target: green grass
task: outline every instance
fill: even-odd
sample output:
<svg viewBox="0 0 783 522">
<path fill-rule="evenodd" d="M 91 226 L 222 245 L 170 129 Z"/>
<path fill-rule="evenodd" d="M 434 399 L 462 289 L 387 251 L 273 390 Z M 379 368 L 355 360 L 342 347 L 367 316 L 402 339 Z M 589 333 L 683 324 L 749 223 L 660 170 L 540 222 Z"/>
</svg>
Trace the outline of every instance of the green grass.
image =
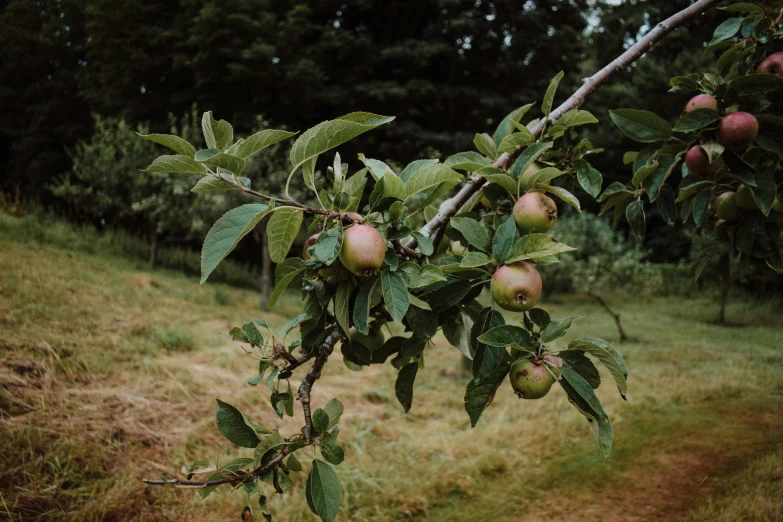
<svg viewBox="0 0 783 522">
<path fill-rule="evenodd" d="M 345 404 L 340 437 L 347 459 L 337 470 L 343 486 L 342 521 L 474 520 L 780 520 L 783 501 L 780 494 L 783 417 L 783 323 L 778 302 L 732 301 L 727 312 L 731 321 L 744 326 L 728 328 L 711 324 L 717 310 L 711 295 L 697 300 L 617 295 L 609 296 L 634 340 L 617 346 L 630 366 L 628 402 L 622 401 L 606 372 L 598 393 L 613 423 L 616 438 L 611 461 L 603 460 L 586 422 L 569 404 L 559 388 L 540 401 L 519 401 L 505 383 L 477 426 L 471 429 L 461 400 L 469 377 L 461 371 L 459 353 L 438 336 L 415 383 L 413 408 L 406 416 L 394 397 L 395 369 L 388 365 L 351 373 L 335 353 L 312 394 L 317 405 L 335 396 Z M 246 386 L 256 367 L 239 346 L 219 334 L 254 317 L 264 317 L 277 329 L 300 311 L 297 295 L 286 295 L 272 312 L 258 311 L 258 294 L 219 284 L 199 285 L 197 279 L 166 270 L 148 271 L 133 260 L 84 254 L 30 242 L 10 241 L 0 231 L 0 520 L 235 520 L 247 499 L 240 493 L 218 492 L 201 502 L 189 491 L 144 487 L 139 479 L 177 475 L 181 466 L 197 458 L 227 459 L 253 452 L 233 447 L 219 435 L 214 424 L 215 398 L 233 403 L 261 423 L 291 434 L 301 426 L 301 418 L 281 420 L 268 407 L 268 390 Z M 593 334 L 617 342 L 613 320 L 587 297 L 558 297 L 545 300 L 544 307 L 555 316 L 587 314 L 564 339 Z M 304 502 L 304 474 L 291 493 L 271 500 L 276 521 L 314 521 Z"/>
</svg>

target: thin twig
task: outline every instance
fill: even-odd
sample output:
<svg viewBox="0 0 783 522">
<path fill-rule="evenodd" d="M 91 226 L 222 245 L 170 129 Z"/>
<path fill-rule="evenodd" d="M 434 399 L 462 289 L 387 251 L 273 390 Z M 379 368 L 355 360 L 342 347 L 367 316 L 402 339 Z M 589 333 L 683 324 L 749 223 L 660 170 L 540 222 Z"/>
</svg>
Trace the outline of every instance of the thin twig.
<svg viewBox="0 0 783 522">
<path fill-rule="evenodd" d="M 699 0 L 690 6 L 656 25 L 651 31 L 617 58 L 586 80 L 582 86 L 562 104 L 551 112 L 547 120 L 542 120 L 530 130 L 536 138 L 540 135 L 548 122 L 553 124 L 569 111 L 582 105 L 586 98 L 617 73 L 625 69 L 639 58 L 666 35 L 717 4 L 719 0 Z M 420 231 L 425 237 L 431 237 L 437 229 L 446 225 L 448 221 L 483 185 L 484 179 L 474 174 L 467 183 Z M 496 168 L 507 169 L 524 149 L 519 147 L 511 154 L 504 153 L 491 165 Z M 415 248 L 418 242 L 414 236 L 405 245 L 410 248 Z"/>
</svg>

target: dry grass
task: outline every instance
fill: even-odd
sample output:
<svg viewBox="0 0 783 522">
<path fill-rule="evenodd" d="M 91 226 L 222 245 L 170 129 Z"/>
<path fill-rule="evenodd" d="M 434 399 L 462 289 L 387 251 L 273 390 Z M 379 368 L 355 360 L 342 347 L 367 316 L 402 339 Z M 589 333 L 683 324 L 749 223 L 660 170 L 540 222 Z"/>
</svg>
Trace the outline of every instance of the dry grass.
<svg viewBox="0 0 783 522">
<path fill-rule="evenodd" d="M 601 458 L 587 425 L 557 389 L 541 401 L 518 401 L 504 386 L 478 426 L 471 430 L 461 402 L 468 377 L 459 371 L 459 354 L 438 337 L 416 382 L 413 410 L 405 416 L 393 395 L 395 371 L 389 366 L 349 372 L 336 354 L 313 392 L 316 403 L 337 397 L 346 405 L 340 436 L 348 457 L 338 470 L 344 488 L 341 520 L 362 521 L 418 520 L 674 520 L 690 514 L 692 520 L 735 520 L 748 513 L 748 520 L 780 519 L 780 463 L 783 393 L 783 323 L 775 304 L 733 303 L 728 313 L 744 328 L 723 328 L 710 324 L 715 308 L 705 301 L 649 300 L 636 298 L 613 302 L 635 340 L 620 347 L 631 369 L 629 403 L 622 402 L 605 374 L 600 393 L 616 429 L 612 461 Z M 232 326 L 261 315 L 278 328 L 299 311 L 294 296 L 282 301 L 272 314 L 257 311 L 257 295 L 219 285 L 204 285 L 170 272 L 145 272 L 128 263 L 37 246 L 0 242 L 0 515 L 12 520 L 223 520 L 236 518 L 246 500 L 241 493 L 217 493 L 199 502 L 191 492 L 143 487 L 138 479 L 172 474 L 197 456 L 224 460 L 250 451 L 230 447 L 214 426 L 215 397 L 234 403 L 263 423 L 291 433 L 301 424 L 299 418 L 280 421 L 267 405 L 267 392 L 244 384 L 255 368 L 236 345 L 218 335 Z M 616 337 L 611 320 L 587 299 L 548 299 L 545 306 L 554 314 L 589 314 L 569 334 Z M 272 502 L 277 521 L 314 520 L 304 501 L 302 475 L 293 491 Z M 749 494 L 766 499 L 767 509 L 742 499 Z M 752 477 L 759 485 L 745 488 L 742 477 Z M 745 470 L 752 458 L 762 463 Z"/>
</svg>

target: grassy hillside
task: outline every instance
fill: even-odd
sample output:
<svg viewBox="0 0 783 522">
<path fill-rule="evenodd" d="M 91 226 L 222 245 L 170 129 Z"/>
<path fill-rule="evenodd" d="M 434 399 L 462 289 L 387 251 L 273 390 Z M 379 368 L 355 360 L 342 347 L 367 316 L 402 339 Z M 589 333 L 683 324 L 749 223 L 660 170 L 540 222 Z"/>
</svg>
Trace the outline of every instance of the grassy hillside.
<svg viewBox="0 0 783 522">
<path fill-rule="evenodd" d="M 438 337 L 416 382 L 413 410 L 406 416 L 393 395 L 395 371 L 390 365 L 351 373 L 336 353 L 313 391 L 315 403 L 337 396 L 345 405 L 341 437 L 347 459 L 338 469 L 344 492 L 340 521 L 446 520 L 450 521 L 587 520 L 779 520 L 783 515 L 783 351 L 783 324 L 779 303 L 733 302 L 728 316 L 743 327 L 725 328 L 710 324 L 716 309 L 710 301 L 614 297 L 613 301 L 634 341 L 617 346 L 630 366 L 628 403 L 621 401 L 607 373 L 599 393 L 616 430 L 612 461 L 602 459 L 588 426 L 557 388 L 541 401 L 519 401 L 505 383 L 477 428 L 471 429 L 461 401 L 469 377 L 461 372 L 459 353 Z M 0 234 L 0 516 L 17 520 L 235 520 L 246 500 L 241 493 L 218 492 L 199 502 L 193 492 L 145 487 L 139 479 L 174 475 L 184 463 L 203 457 L 226 460 L 252 451 L 230 447 L 214 425 L 215 398 L 231 402 L 264 423 L 292 433 L 302 419 L 280 421 L 267 405 L 268 394 L 245 384 L 256 368 L 239 346 L 218 334 L 253 317 L 262 317 L 278 328 L 299 311 L 295 294 L 285 297 L 271 314 L 257 310 L 258 294 L 215 284 L 199 285 L 196 279 L 165 271 L 143 271 L 133 262 L 9 240 Z M 544 307 L 556 315 L 588 314 L 563 340 L 588 334 L 617 339 L 612 320 L 588 299 L 545 299 Z M 272 503 L 276 521 L 315 520 L 304 503 L 304 474 L 293 491 Z"/>
</svg>

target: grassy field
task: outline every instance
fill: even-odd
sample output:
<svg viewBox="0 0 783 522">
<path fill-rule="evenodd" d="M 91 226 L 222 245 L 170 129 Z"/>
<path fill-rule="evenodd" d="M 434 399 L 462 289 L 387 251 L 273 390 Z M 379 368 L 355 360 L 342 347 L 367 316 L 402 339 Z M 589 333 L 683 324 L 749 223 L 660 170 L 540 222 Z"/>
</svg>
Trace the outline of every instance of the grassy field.
<svg viewBox="0 0 783 522">
<path fill-rule="evenodd" d="M 395 371 L 390 365 L 351 373 L 336 354 L 312 394 L 316 403 L 337 396 L 347 407 L 340 429 L 347 460 L 337 469 L 343 485 L 342 521 L 432 520 L 436 521 L 639 520 L 782 520 L 783 516 L 783 326 L 779 302 L 732 301 L 727 313 L 736 326 L 729 328 L 711 324 L 717 310 L 710 301 L 611 296 L 633 340 L 617 346 L 630 366 L 628 402 L 623 402 L 610 384 L 598 390 L 615 428 L 613 459 L 603 460 L 587 424 L 557 388 L 541 401 L 519 401 L 505 383 L 477 428 L 471 429 L 461 401 L 469 377 L 461 371 L 459 353 L 438 336 L 416 381 L 413 410 L 405 416 L 393 395 Z M 139 479 L 174 475 L 184 463 L 203 457 L 224 460 L 252 452 L 232 447 L 219 434 L 214 423 L 215 398 L 231 402 L 267 425 L 279 425 L 283 433 L 297 431 L 301 418 L 281 422 L 267 405 L 267 393 L 244 384 L 256 367 L 237 345 L 218 334 L 253 317 L 262 317 L 278 328 L 299 311 L 295 295 L 285 298 L 272 313 L 259 312 L 257 293 L 207 283 L 172 272 L 140 270 L 136 263 L 0 238 L 0 520 L 235 520 L 246 500 L 241 493 L 219 492 L 200 502 L 193 492 L 145 487 Z M 593 335 L 617 339 L 612 320 L 587 298 L 557 296 L 544 299 L 544 307 L 554 315 L 588 314 L 566 337 Z M 316 520 L 305 505 L 303 474 L 293 491 L 272 501 L 276 521 Z"/>
</svg>

